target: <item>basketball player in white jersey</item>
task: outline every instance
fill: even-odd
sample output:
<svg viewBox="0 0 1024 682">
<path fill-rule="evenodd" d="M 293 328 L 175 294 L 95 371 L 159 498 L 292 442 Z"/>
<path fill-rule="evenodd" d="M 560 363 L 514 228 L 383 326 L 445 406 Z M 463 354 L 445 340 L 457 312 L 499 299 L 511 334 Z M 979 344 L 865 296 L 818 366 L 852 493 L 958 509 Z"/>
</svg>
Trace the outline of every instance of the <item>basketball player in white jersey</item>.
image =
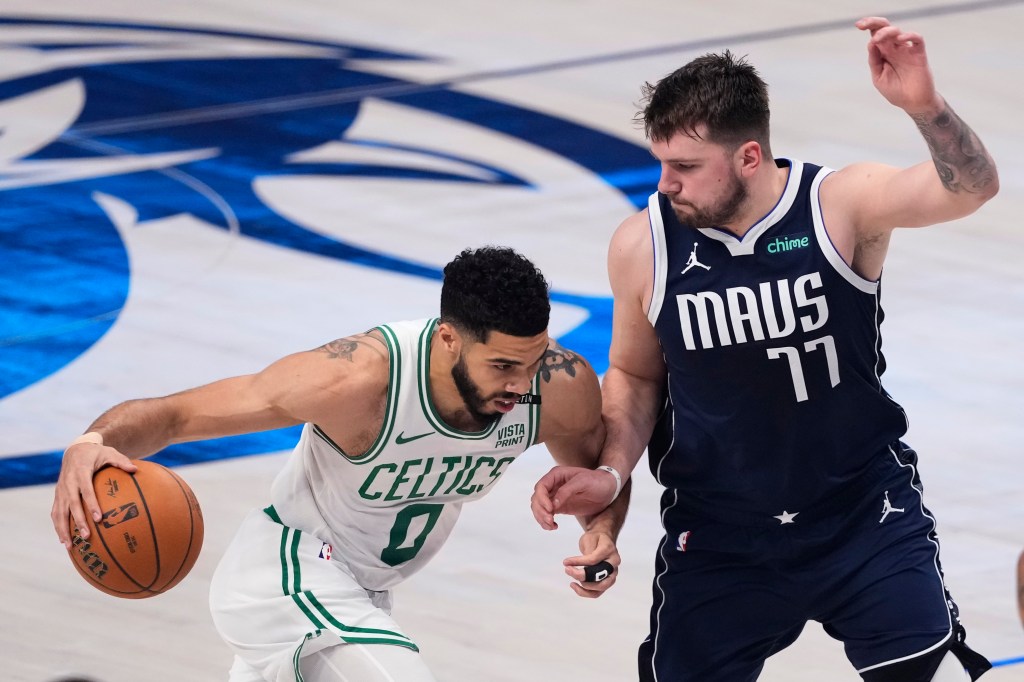
<svg viewBox="0 0 1024 682">
<path fill-rule="evenodd" d="M 305 424 L 298 445 L 269 492 L 267 508 L 252 511 L 224 555 L 211 584 L 211 607 L 216 627 L 235 654 L 230 682 L 291 681 L 427 682 L 433 680 L 414 643 L 390 616 L 390 588 L 421 568 L 444 544 L 464 503 L 484 496 L 525 449 L 543 441 L 559 463 L 594 467 L 604 439 L 598 379 L 583 358 L 559 346 L 547 333 L 550 307 L 547 281 L 531 262 L 511 249 L 489 247 L 463 252 L 445 267 L 439 318 L 389 324 L 280 359 L 259 373 L 226 379 L 166 397 L 124 402 L 105 413 L 66 450 L 51 516 L 61 541 L 70 542 L 68 516 L 82 529 L 86 513 L 99 518 L 91 482 L 94 471 L 109 464 L 134 472 L 131 459 L 149 456 L 170 444 Z M 594 555 L 618 563 L 612 536 L 593 531 L 582 544 L 581 565 Z M 608 589 L 615 579 L 573 586 L 579 591 Z"/>
</svg>

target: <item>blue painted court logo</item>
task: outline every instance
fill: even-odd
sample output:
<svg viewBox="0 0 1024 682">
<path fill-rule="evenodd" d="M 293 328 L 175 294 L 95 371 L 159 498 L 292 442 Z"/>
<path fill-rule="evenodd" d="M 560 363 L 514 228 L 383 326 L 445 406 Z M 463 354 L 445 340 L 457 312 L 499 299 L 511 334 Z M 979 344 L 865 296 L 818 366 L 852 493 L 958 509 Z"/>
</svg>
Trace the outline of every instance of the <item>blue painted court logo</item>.
<svg viewBox="0 0 1024 682">
<path fill-rule="evenodd" d="M 439 265 L 387 250 L 378 239 L 356 240 L 311 226 L 298 209 L 286 211 L 268 197 L 268 185 L 288 181 L 313 186 L 319 181 L 385 179 L 402 181 L 401 187 L 445 186 L 537 189 L 535 181 L 510 169 L 504 158 L 480 158 L 473 148 L 453 153 L 409 127 L 373 136 L 372 117 L 382 106 L 506 137 L 521 146 L 570 163 L 639 208 L 658 175 L 645 148 L 561 118 L 460 91 L 458 82 L 418 83 L 390 76 L 395 67 L 432 58 L 399 51 L 244 33 L 161 26 L 0 17 L 0 45 L 7 50 L 0 90 L 0 370 L 0 401 L 58 372 L 85 353 L 115 326 L 136 281 L 124 239 L 134 231 L 186 217 L 202 225 L 283 249 L 416 278 L 441 279 Z M 586 311 L 577 327 L 559 340 L 588 357 L 600 372 L 605 368 L 611 313 L 608 297 L 570 291 L 556 285 L 551 298 Z M 54 479 L 58 452 L 17 452 L 0 461 L 3 487 Z M 169 451 L 164 462 L 224 457 L 216 447 L 194 444 Z M 288 446 L 259 439 L 236 442 L 231 454 L 248 454 Z"/>
</svg>

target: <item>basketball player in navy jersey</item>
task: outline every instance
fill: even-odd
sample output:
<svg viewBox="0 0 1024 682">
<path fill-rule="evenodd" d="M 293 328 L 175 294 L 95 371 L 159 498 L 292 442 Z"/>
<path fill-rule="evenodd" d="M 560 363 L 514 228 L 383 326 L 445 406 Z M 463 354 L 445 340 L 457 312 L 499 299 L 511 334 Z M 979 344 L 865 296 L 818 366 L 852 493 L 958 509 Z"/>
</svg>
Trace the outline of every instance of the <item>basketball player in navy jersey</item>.
<svg viewBox="0 0 1024 682">
<path fill-rule="evenodd" d="M 907 429 L 906 415 L 881 385 L 879 281 L 892 229 L 930 225 L 969 215 L 997 193 L 996 167 L 978 138 L 935 90 L 921 35 L 895 28 L 884 18 L 864 18 L 856 26 L 870 33 L 868 56 L 873 82 L 884 98 L 910 115 L 926 142 L 932 159 L 902 170 L 876 163 L 856 163 L 837 172 L 797 160 L 772 158 L 767 88 L 753 67 L 729 53 L 704 55 L 647 89 L 642 117 L 654 156 L 661 161 L 661 179 L 647 209 L 625 221 L 612 238 L 608 264 L 615 305 L 610 365 L 602 387 L 607 438 L 600 462 L 612 472 L 557 467 L 538 483 L 532 505 L 539 524 L 551 529 L 555 513 L 594 514 L 610 502 L 647 447 L 650 467 L 663 487 L 662 516 L 666 534 L 657 552 L 649 636 L 639 648 L 640 680 L 667 682 L 745 682 L 757 678 L 766 659 L 795 641 L 808 620 L 820 621 L 831 636 L 843 642 L 848 660 L 870 682 L 949 682 L 978 678 L 991 664 L 967 647 L 955 604 L 944 587 L 934 520 L 924 505 L 915 452 L 899 440 Z M 614 508 L 592 520 L 586 535 L 615 537 L 623 515 Z"/>
</svg>

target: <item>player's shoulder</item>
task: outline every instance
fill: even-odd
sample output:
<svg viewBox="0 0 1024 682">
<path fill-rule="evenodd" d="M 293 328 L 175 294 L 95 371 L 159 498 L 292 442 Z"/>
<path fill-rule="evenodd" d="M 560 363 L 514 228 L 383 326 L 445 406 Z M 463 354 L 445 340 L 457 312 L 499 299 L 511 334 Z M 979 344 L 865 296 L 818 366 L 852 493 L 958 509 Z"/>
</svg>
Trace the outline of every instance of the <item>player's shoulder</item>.
<svg viewBox="0 0 1024 682">
<path fill-rule="evenodd" d="M 634 213 L 621 222 L 613 234 L 609 244 L 608 257 L 610 271 L 614 271 L 615 267 L 629 261 L 648 260 L 650 253 L 653 249 L 649 208 L 644 209 Z"/>
<path fill-rule="evenodd" d="M 319 355 L 322 359 L 335 360 L 357 364 L 375 365 L 389 360 L 388 346 L 383 334 L 378 327 L 367 331 L 335 339 L 309 351 Z"/>
<path fill-rule="evenodd" d="M 324 383 L 333 384 L 341 380 L 353 388 L 368 389 L 378 386 L 386 387 L 390 377 L 390 355 L 387 343 L 382 332 L 375 328 L 364 332 L 334 339 L 304 354 L 310 366 L 320 373 L 320 378 Z"/>
<path fill-rule="evenodd" d="M 563 346 L 556 339 L 550 339 L 538 371 L 541 394 L 546 398 L 542 405 L 559 406 L 562 402 L 577 399 L 597 386 L 597 377 L 592 365 L 580 354 Z"/>
<path fill-rule="evenodd" d="M 877 187 L 884 186 L 899 169 L 885 164 L 874 162 L 856 162 L 829 173 L 821 182 L 820 193 L 823 202 L 829 201 L 842 203 L 863 201 L 863 196 L 865 192 Z"/>
<path fill-rule="evenodd" d="M 649 208 L 645 208 L 633 213 L 622 221 L 613 234 L 611 242 L 612 247 L 634 245 L 641 240 L 646 241 L 650 233 L 650 215 Z"/>
<path fill-rule="evenodd" d="M 600 420 L 601 406 L 600 384 L 592 365 L 581 355 L 552 339 L 544 356 L 539 371 L 540 394 L 542 398 L 541 411 L 541 424 L 544 433 L 573 433 L 593 427 L 594 422 Z"/>
</svg>

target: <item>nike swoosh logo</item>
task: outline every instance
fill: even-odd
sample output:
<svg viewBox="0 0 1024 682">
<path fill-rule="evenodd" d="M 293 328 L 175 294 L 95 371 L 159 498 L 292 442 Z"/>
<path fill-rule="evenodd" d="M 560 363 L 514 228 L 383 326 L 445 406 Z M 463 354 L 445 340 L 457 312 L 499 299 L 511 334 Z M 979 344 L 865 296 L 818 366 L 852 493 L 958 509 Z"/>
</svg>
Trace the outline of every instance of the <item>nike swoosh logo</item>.
<svg viewBox="0 0 1024 682">
<path fill-rule="evenodd" d="M 396 437 L 395 443 L 398 445 L 405 444 L 425 437 L 431 435 L 436 432 L 429 432 L 414 436 L 408 438 L 404 437 L 404 432 L 403 432 Z"/>
</svg>

